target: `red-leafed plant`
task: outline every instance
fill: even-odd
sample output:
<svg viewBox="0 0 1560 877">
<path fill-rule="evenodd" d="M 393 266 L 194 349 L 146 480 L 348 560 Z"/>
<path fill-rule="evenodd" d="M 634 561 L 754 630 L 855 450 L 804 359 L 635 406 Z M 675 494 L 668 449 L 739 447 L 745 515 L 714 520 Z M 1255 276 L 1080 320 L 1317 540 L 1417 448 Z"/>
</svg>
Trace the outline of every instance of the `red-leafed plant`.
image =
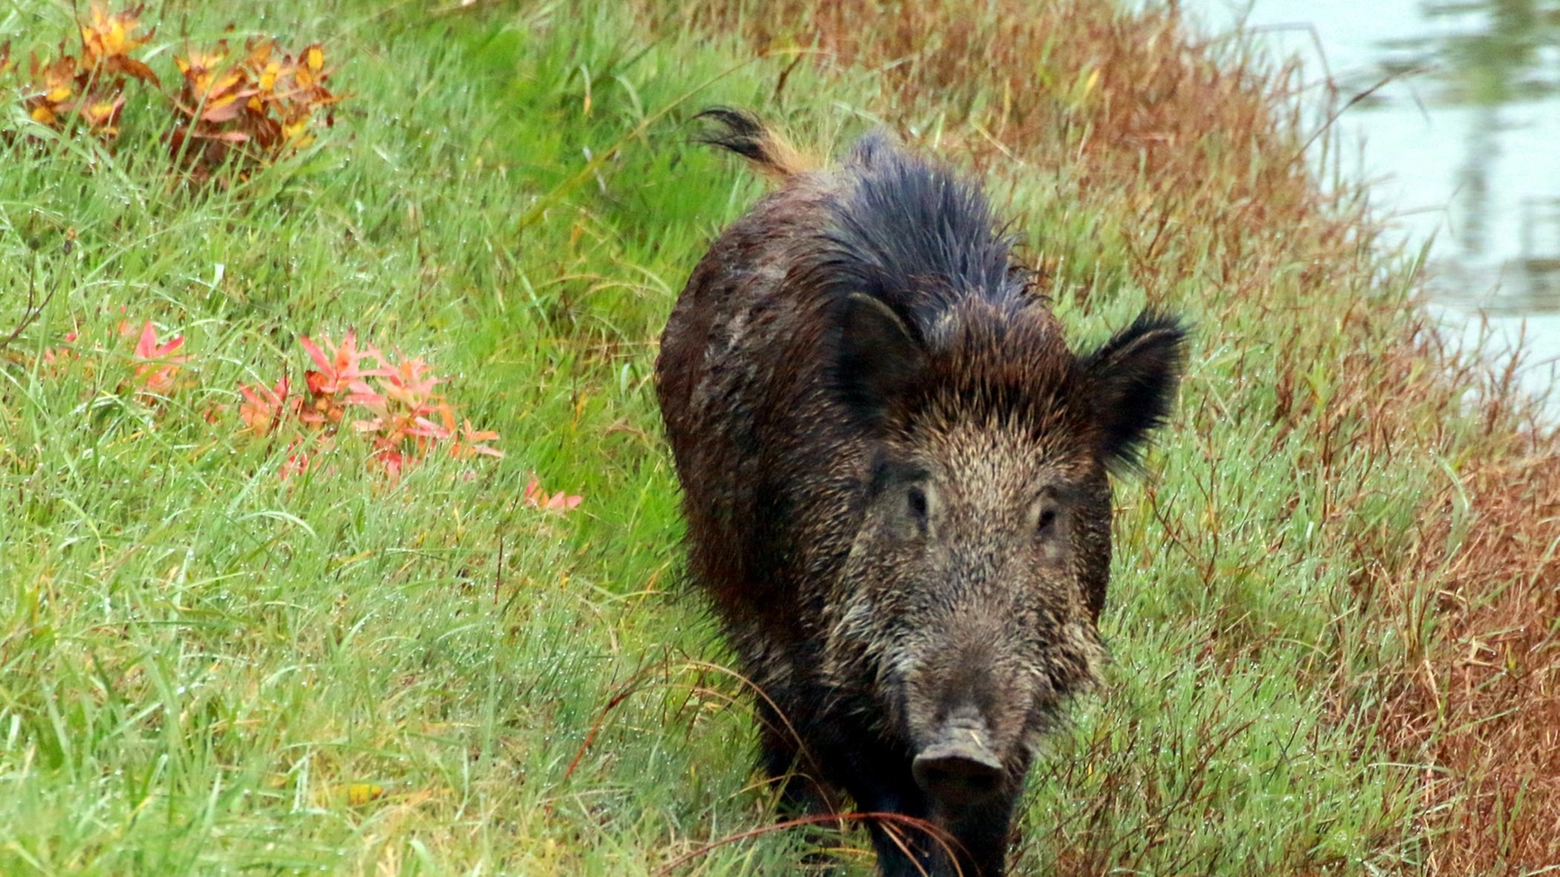
<svg viewBox="0 0 1560 877">
<path fill-rule="evenodd" d="M 406 468 L 444 446 L 455 458 L 502 457 L 503 453 L 487 444 L 499 438 L 496 432 L 477 429 L 466 419 L 458 426 L 454 408 L 436 388 L 444 382 L 421 357 L 396 361 L 371 345 L 360 347 L 355 332 L 348 331 L 339 345 L 323 334 L 315 340 L 303 335 L 299 340 L 314 367 L 304 371 L 304 394 L 294 394 L 285 378 L 272 387 L 241 385 L 240 418 L 246 431 L 260 435 L 271 435 L 291 420 L 297 423 L 304 436 L 293 440 L 294 451 L 283 470 L 284 477 L 310 469 L 312 458 L 333 446 L 343 423 L 350 423 L 354 433 L 365 437 L 372 449 L 371 459 L 387 473 L 398 477 Z M 572 508 L 579 499 L 560 496 L 557 507 Z"/>
</svg>

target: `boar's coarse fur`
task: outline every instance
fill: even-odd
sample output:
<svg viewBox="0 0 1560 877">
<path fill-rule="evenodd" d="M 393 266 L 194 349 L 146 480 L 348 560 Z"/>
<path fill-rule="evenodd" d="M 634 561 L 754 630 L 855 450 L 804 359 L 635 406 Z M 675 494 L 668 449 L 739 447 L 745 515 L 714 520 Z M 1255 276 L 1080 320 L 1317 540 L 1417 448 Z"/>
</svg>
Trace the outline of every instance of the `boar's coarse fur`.
<svg viewBox="0 0 1560 877">
<path fill-rule="evenodd" d="M 1068 695 L 1097 682 L 1105 653 L 1095 628 L 1108 584 L 1111 545 L 1111 491 L 1106 471 L 1133 468 L 1150 432 L 1167 418 L 1179 381 L 1185 335 L 1176 319 L 1149 311 L 1093 353 L 1074 355 L 976 186 L 880 134 L 869 135 L 836 167 L 809 171 L 781 141 L 745 113 L 715 109 L 709 142 L 741 154 L 781 184 L 718 238 L 691 275 L 664 332 L 656 373 L 659 400 L 684 492 L 691 578 L 708 597 L 759 696 L 762 768 L 782 783 L 787 807 L 828 813 L 844 790 L 862 811 L 899 814 L 932 823 L 930 832 L 888 819 L 870 822 L 882 874 L 1002 875 L 1011 822 L 1036 742 Z"/>
</svg>

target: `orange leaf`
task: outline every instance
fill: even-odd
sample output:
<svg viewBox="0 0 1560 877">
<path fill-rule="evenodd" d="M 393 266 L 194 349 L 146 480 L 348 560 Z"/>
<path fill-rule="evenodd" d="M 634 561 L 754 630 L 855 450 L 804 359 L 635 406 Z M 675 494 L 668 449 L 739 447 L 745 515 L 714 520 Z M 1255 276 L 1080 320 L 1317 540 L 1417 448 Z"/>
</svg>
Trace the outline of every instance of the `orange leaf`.
<svg viewBox="0 0 1560 877">
<path fill-rule="evenodd" d="M 457 458 L 465 458 L 478 455 L 484 455 L 502 459 L 504 453 L 485 444 L 485 442 L 497 440 L 500 435 L 495 431 L 474 430 L 469 420 L 465 420 L 459 436 L 451 445 L 451 451 Z M 443 405 L 444 413 L 448 413 L 448 407 Z"/>
<path fill-rule="evenodd" d="M 160 86 L 160 80 L 152 69 L 144 63 L 138 60 L 123 56 L 119 56 L 110 59 L 107 67 L 112 72 L 121 73 Z"/>
<path fill-rule="evenodd" d="M 257 36 L 249 39 L 245 44 L 246 54 L 243 64 L 251 70 L 259 70 L 272 63 L 270 59 L 275 47 L 275 41 L 267 37 Z"/>
<path fill-rule="evenodd" d="M 285 480 L 294 475 L 305 472 L 309 469 L 311 461 L 308 453 L 302 450 L 289 455 L 281 467 L 279 473 L 280 477 Z"/>
<path fill-rule="evenodd" d="M 392 478 L 397 478 L 401 475 L 407 460 L 400 451 L 392 448 L 382 448 L 374 453 L 372 459 L 380 463 Z"/>
<path fill-rule="evenodd" d="M 439 425 L 419 416 L 412 419 L 411 424 L 402 429 L 406 435 L 423 438 L 430 438 L 436 440 L 441 440 L 450 437 L 450 431 Z"/>
<path fill-rule="evenodd" d="M 578 495 L 566 496 L 564 491 L 560 491 L 552 496 L 545 504 L 546 509 L 552 511 L 564 511 L 571 510 L 579 505 L 582 501 L 582 497 Z"/>
<path fill-rule="evenodd" d="M 573 509 L 581 503 L 582 497 L 578 495 L 568 495 L 562 491 L 550 496 L 542 487 L 537 479 L 533 474 L 524 490 L 523 500 L 527 506 L 553 512 L 565 512 Z"/>
<path fill-rule="evenodd" d="M 302 400 L 296 397 L 288 399 L 289 387 L 287 378 L 283 377 L 273 389 L 260 384 L 253 388 L 240 384 L 239 389 L 245 400 L 240 406 L 240 416 L 245 428 L 262 435 L 267 434 L 276 427 L 287 414 L 298 411 Z"/>
<path fill-rule="evenodd" d="M 122 96 L 114 99 L 105 101 L 101 100 L 88 103 L 80 109 L 81 118 L 94 130 L 112 137 L 118 134 L 117 122 L 125 101 Z"/>
<path fill-rule="evenodd" d="M 232 131 L 209 134 L 200 134 L 194 135 L 201 139 L 221 142 L 240 143 L 245 142 L 250 139 L 248 135 L 242 132 Z"/>
<path fill-rule="evenodd" d="M 63 117 L 68 115 L 74 107 L 73 99 L 78 95 L 78 80 L 77 60 L 72 56 L 64 54 L 64 49 L 61 45 L 59 58 L 47 64 L 40 64 L 36 55 L 31 56 L 29 66 L 29 84 L 24 102 L 30 116 L 35 122 L 52 127 L 58 127 Z"/>
<path fill-rule="evenodd" d="M 228 55 L 226 40 L 218 42 L 216 48 L 210 51 L 191 50 L 184 56 L 175 55 L 174 60 L 182 75 L 192 82 L 201 77 L 209 84 L 210 71 L 221 67 Z"/>
<path fill-rule="evenodd" d="M 200 114 L 200 121 L 215 124 L 220 124 L 231 121 L 239 115 L 246 106 L 234 97 L 224 97 L 211 102 L 205 106 Z"/>
<path fill-rule="evenodd" d="M 429 403 L 433 387 L 442 382 L 440 378 L 429 376 L 431 368 L 423 359 L 417 358 L 397 364 L 392 368 L 387 368 L 381 375 L 386 386 L 385 396 L 401 404 L 418 415 L 432 414 L 433 408 Z"/>
</svg>

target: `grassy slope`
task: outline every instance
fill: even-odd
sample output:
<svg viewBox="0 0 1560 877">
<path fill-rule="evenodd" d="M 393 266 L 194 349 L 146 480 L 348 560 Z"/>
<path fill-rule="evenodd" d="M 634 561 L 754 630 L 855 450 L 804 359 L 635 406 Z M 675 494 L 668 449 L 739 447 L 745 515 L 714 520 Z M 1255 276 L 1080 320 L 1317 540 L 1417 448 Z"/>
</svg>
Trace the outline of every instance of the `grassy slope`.
<svg viewBox="0 0 1560 877">
<path fill-rule="evenodd" d="M 9 150 L 0 178 L 0 324 L 12 319 L 30 273 L 61 290 L 0 370 L 0 873 L 171 874 L 223 872 L 650 874 L 709 841 L 771 824 L 770 798 L 750 785 L 750 723 L 735 680 L 697 662 L 723 658 L 695 604 L 675 598 L 676 495 L 648 383 L 658 325 L 707 239 L 755 198 L 759 186 L 686 143 L 690 111 L 713 102 L 763 107 L 807 138 L 834 144 L 888 117 L 962 163 L 977 158 L 1048 272 L 1058 308 L 1078 338 L 1099 339 L 1150 298 L 1184 308 L 1203 326 L 1179 422 L 1150 463 L 1151 480 L 1122 491 L 1116 588 L 1106 625 L 1117 656 L 1108 695 L 1084 703 L 1033 784 L 1023 865 L 1071 872 L 1356 873 L 1424 864 L 1414 769 L 1397 764 L 1368 726 L 1428 628 L 1369 625 L 1353 541 L 1400 549 L 1476 424 L 1449 417 L 1439 442 L 1383 455 L 1372 442 L 1331 447 L 1328 400 L 1365 392 L 1337 361 L 1393 352 L 1399 332 L 1353 317 L 1348 301 L 1403 302 L 1402 279 L 1375 280 L 1356 240 L 1348 271 L 1320 277 L 1272 234 L 1259 246 L 1173 215 L 1149 255 L 1181 270 L 1144 272 L 1142 221 L 1168 202 L 1129 200 L 1143 170 L 1118 163 L 1042 163 L 990 148 L 990 107 L 1005 101 L 981 86 L 914 100 L 871 66 L 789 72 L 778 107 L 771 101 L 790 55 L 755 58 L 742 39 L 703 36 L 706 20 L 655 32 L 619 12 L 549 5 L 436 18 L 417 7 L 338 1 L 314 13 L 263 3 L 236 20 L 240 33 L 264 25 L 292 44 L 326 38 L 349 99 L 326 146 L 225 193 L 171 194 L 159 170 L 158 131 L 132 127 L 112 160 L 72 142 Z M 208 424 L 212 404 L 236 405 L 235 385 L 303 370 L 294 336 L 351 328 L 380 345 L 427 356 L 450 380 L 452 402 L 503 437 L 504 461 L 432 461 L 393 484 L 366 468 L 350 440 L 315 475 L 281 483 L 282 447 L 238 436 L 232 411 Z M 128 345 L 114 328 L 126 317 L 185 334 L 186 382 L 155 406 L 126 391 Z M 783 873 L 806 851 L 791 832 L 724 844 L 678 869 L 706 874 Z M 1081 118 L 1105 98 L 1058 48 L 1044 99 Z M 53 5 L 25 2 L 0 25 L 26 55 L 69 27 Z M 546 515 L 517 502 L 529 472 L 586 499 L 570 516 Z M 198 10 L 159 31 L 161 52 L 217 37 L 228 19 Z M 38 358 L 74 328 L 85 356 L 52 372 Z M 1229 265 L 1270 281 L 1259 306 L 1244 307 Z M 860 833 L 841 837 L 852 874 L 871 870 Z M 1057 125 L 1054 153 L 1082 153 L 1083 127 Z M 1337 319 L 1305 322 L 1288 315 L 1298 299 Z M 350 803 L 354 783 L 383 787 L 377 801 Z"/>
</svg>

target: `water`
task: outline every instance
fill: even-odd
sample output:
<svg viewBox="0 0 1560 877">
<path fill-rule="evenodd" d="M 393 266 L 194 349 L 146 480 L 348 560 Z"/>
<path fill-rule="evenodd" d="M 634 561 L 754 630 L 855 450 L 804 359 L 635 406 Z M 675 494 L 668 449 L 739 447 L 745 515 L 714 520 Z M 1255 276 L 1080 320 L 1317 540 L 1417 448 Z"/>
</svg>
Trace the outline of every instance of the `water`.
<svg viewBox="0 0 1560 877">
<path fill-rule="evenodd" d="M 1411 248 L 1430 240 L 1428 290 L 1434 312 L 1453 336 L 1460 333 L 1471 345 L 1487 330 L 1486 353 L 1495 356 L 1525 336 L 1524 386 L 1541 395 L 1555 385 L 1560 352 L 1560 0 L 1183 0 L 1182 8 L 1210 34 L 1241 27 L 1257 32 L 1280 55 L 1298 54 L 1305 60 L 1307 81 L 1333 81 L 1342 104 L 1363 95 L 1337 119 L 1343 148 L 1358 151 L 1362 178 L 1372 181 L 1372 202 Z M 1560 416 L 1559 389 L 1549 397 L 1549 409 Z"/>
</svg>

